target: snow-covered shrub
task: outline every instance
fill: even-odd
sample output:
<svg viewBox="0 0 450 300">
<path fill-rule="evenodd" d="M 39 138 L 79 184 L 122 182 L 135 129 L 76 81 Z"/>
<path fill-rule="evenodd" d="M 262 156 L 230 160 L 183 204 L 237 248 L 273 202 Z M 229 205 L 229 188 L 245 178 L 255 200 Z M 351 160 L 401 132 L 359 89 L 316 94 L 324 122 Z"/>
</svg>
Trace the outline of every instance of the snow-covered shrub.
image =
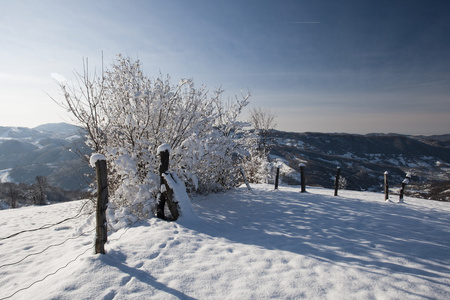
<svg viewBox="0 0 450 300">
<path fill-rule="evenodd" d="M 341 189 L 346 189 L 348 184 L 346 178 L 341 176 L 339 178 L 338 184 L 338 188 Z"/>
<path fill-rule="evenodd" d="M 259 108 L 254 108 L 250 111 L 249 122 L 253 129 L 252 131 L 248 133 L 247 146 L 249 153 L 245 158 L 243 168 L 249 182 L 254 183 L 274 183 L 274 172 L 276 172 L 277 164 L 276 162 L 270 162 L 269 157 L 269 153 L 273 142 L 270 137 L 270 132 L 276 125 L 275 120 L 275 116 L 269 109 Z"/>
<path fill-rule="evenodd" d="M 106 156 L 109 170 L 110 208 L 117 210 L 116 215 L 127 213 L 140 218 L 146 217 L 154 207 L 159 185 L 159 157 L 156 148 L 166 142 L 171 148 L 170 170 L 174 172 L 185 182 L 188 189 L 206 193 L 235 186 L 238 172 L 236 154 L 244 153 L 244 144 L 243 123 L 238 121 L 241 111 L 248 103 L 249 95 L 233 101 L 223 102 L 221 98 L 224 90 L 218 90 L 210 95 L 204 86 L 197 88 L 191 79 L 185 79 L 174 85 L 170 81 L 170 77 L 161 77 L 152 80 L 143 75 L 140 63 L 119 55 L 115 63 L 100 76 L 94 75 L 91 79 L 86 66 L 83 74 L 77 74 L 77 86 L 67 86 L 67 80 L 59 80 L 59 84 L 64 94 L 64 101 L 60 104 L 71 112 L 87 133 L 87 144 L 96 152 Z"/>
<path fill-rule="evenodd" d="M 274 163 L 269 162 L 268 157 L 264 152 L 256 149 L 251 149 L 243 164 L 243 169 L 246 175 L 249 182 L 252 183 L 271 183 L 274 177 L 273 174 L 276 167 Z"/>
</svg>

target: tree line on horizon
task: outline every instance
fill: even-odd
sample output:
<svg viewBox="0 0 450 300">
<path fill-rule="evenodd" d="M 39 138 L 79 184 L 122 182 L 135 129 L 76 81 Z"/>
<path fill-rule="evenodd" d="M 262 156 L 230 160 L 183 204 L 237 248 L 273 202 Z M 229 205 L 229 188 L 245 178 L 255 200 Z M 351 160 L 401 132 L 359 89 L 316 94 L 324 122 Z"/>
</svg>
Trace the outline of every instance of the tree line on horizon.
<svg viewBox="0 0 450 300">
<path fill-rule="evenodd" d="M 49 184 L 45 176 L 36 176 L 36 181 L 32 184 L 8 182 L 0 183 L 0 200 L 3 204 L 1 209 L 6 208 L 17 208 L 32 205 L 44 205 L 52 203 L 71 201 L 88 197 L 89 193 L 81 190 L 66 190 Z"/>
</svg>

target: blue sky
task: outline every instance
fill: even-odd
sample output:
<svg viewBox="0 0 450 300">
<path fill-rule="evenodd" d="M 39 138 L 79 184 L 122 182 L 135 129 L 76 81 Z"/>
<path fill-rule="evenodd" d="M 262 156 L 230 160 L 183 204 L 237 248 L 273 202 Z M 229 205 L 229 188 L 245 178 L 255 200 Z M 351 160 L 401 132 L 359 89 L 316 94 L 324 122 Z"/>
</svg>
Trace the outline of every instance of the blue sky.
<svg viewBox="0 0 450 300">
<path fill-rule="evenodd" d="M 277 117 L 277 129 L 298 132 L 309 131 L 358 133 L 393 132 L 408 134 L 450 134 L 450 2 L 446 0 L 417 1 L 413 0 L 370 1 L 364 0 L 316 1 L 264 0 L 217 1 L 213 0 L 83 1 L 28 1 L 0 0 L 0 99 L 1 103 L 0 126 L 36 126 L 43 123 L 69 121 L 69 116 L 55 105 L 47 94 L 59 98 L 59 91 L 50 73 L 59 73 L 68 78 L 74 78 L 73 71 L 82 71 L 82 57 L 88 57 L 91 68 L 100 67 L 102 50 L 106 66 L 110 64 L 118 53 L 141 60 L 146 75 L 153 78 L 161 73 L 170 75 L 175 83 L 181 78 L 193 78 L 197 85 L 204 84 L 211 90 L 222 86 L 228 96 L 251 90 L 251 106 L 269 108 Z"/>
</svg>

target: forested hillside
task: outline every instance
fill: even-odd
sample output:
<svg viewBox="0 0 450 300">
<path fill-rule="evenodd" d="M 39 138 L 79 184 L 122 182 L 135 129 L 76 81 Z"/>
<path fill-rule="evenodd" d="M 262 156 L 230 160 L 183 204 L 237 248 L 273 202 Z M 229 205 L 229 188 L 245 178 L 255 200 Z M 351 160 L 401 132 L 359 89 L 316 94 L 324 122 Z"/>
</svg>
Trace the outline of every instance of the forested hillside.
<svg viewBox="0 0 450 300">
<path fill-rule="evenodd" d="M 86 188 L 89 184 L 89 182 L 84 175 L 92 173 L 91 169 L 81 155 L 82 153 L 89 154 L 90 152 L 85 145 L 83 138 L 78 127 L 64 123 L 58 124 L 46 124 L 32 129 L 16 127 L 0 127 L 0 176 L 1 182 L 10 182 L 32 184 L 36 181 L 37 176 L 46 177 L 48 183 L 52 186 L 69 190 L 77 190 Z"/>
<path fill-rule="evenodd" d="M 450 196 L 450 135 L 430 136 L 409 136 L 394 134 L 371 134 L 365 135 L 326 133 L 299 133 L 272 131 L 270 137 L 272 144 L 269 158 L 272 162 L 279 161 L 287 164 L 289 171 L 281 172 L 282 183 L 299 185 L 299 163 L 306 163 L 307 185 L 320 186 L 329 188 L 333 186 L 337 166 L 341 167 L 342 175 L 346 179 L 347 189 L 356 190 L 382 191 L 384 172 L 388 170 L 391 188 L 399 187 L 406 174 L 411 173 L 411 183 L 407 190 L 407 194 L 423 198 L 439 200 L 448 200 Z M 33 128 L 0 127 L 0 182 L 9 182 L 35 184 L 37 176 L 45 176 L 49 185 L 68 190 L 77 190 L 87 188 L 91 179 L 86 174 L 92 174 L 92 170 L 79 153 L 90 154 L 78 127 L 63 123 L 58 124 L 48 124 Z"/>
<path fill-rule="evenodd" d="M 273 146 L 271 152 L 271 160 L 283 159 L 291 168 L 298 170 L 298 163 L 305 163 L 307 170 L 307 184 L 332 188 L 337 166 L 341 167 L 342 176 L 347 180 L 347 189 L 360 190 L 383 191 L 384 171 L 388 172 L 392 187 L 399 186 L 407 173 L 411 174 L 411 182 L 409 193 L 419 197 L 443 200 L 448 200 L 450 195 L 450 135 L 424 137 L 409 136 L 394 134 L 370 134 L 366 135 L 319 133 L 293 133 L 277 131 L 272 131 L 271 135 Z M 298 173 L 281 174 L 285 182 L 293 184 L 298 181 Z"/>
</svg>

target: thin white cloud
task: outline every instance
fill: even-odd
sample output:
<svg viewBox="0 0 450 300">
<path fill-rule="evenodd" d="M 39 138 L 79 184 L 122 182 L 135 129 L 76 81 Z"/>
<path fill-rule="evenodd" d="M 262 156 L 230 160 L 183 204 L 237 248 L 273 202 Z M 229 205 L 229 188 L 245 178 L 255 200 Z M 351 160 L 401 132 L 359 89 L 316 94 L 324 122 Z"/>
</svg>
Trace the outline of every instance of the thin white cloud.
<svg viewBox="0 0 450 300">
<path fill-rule="evenodd" d="M 320 24 L 320 22 L 314 21 L 296 21 L 292 22 L 286 22 L 289 24 Z"/>
</svg>

